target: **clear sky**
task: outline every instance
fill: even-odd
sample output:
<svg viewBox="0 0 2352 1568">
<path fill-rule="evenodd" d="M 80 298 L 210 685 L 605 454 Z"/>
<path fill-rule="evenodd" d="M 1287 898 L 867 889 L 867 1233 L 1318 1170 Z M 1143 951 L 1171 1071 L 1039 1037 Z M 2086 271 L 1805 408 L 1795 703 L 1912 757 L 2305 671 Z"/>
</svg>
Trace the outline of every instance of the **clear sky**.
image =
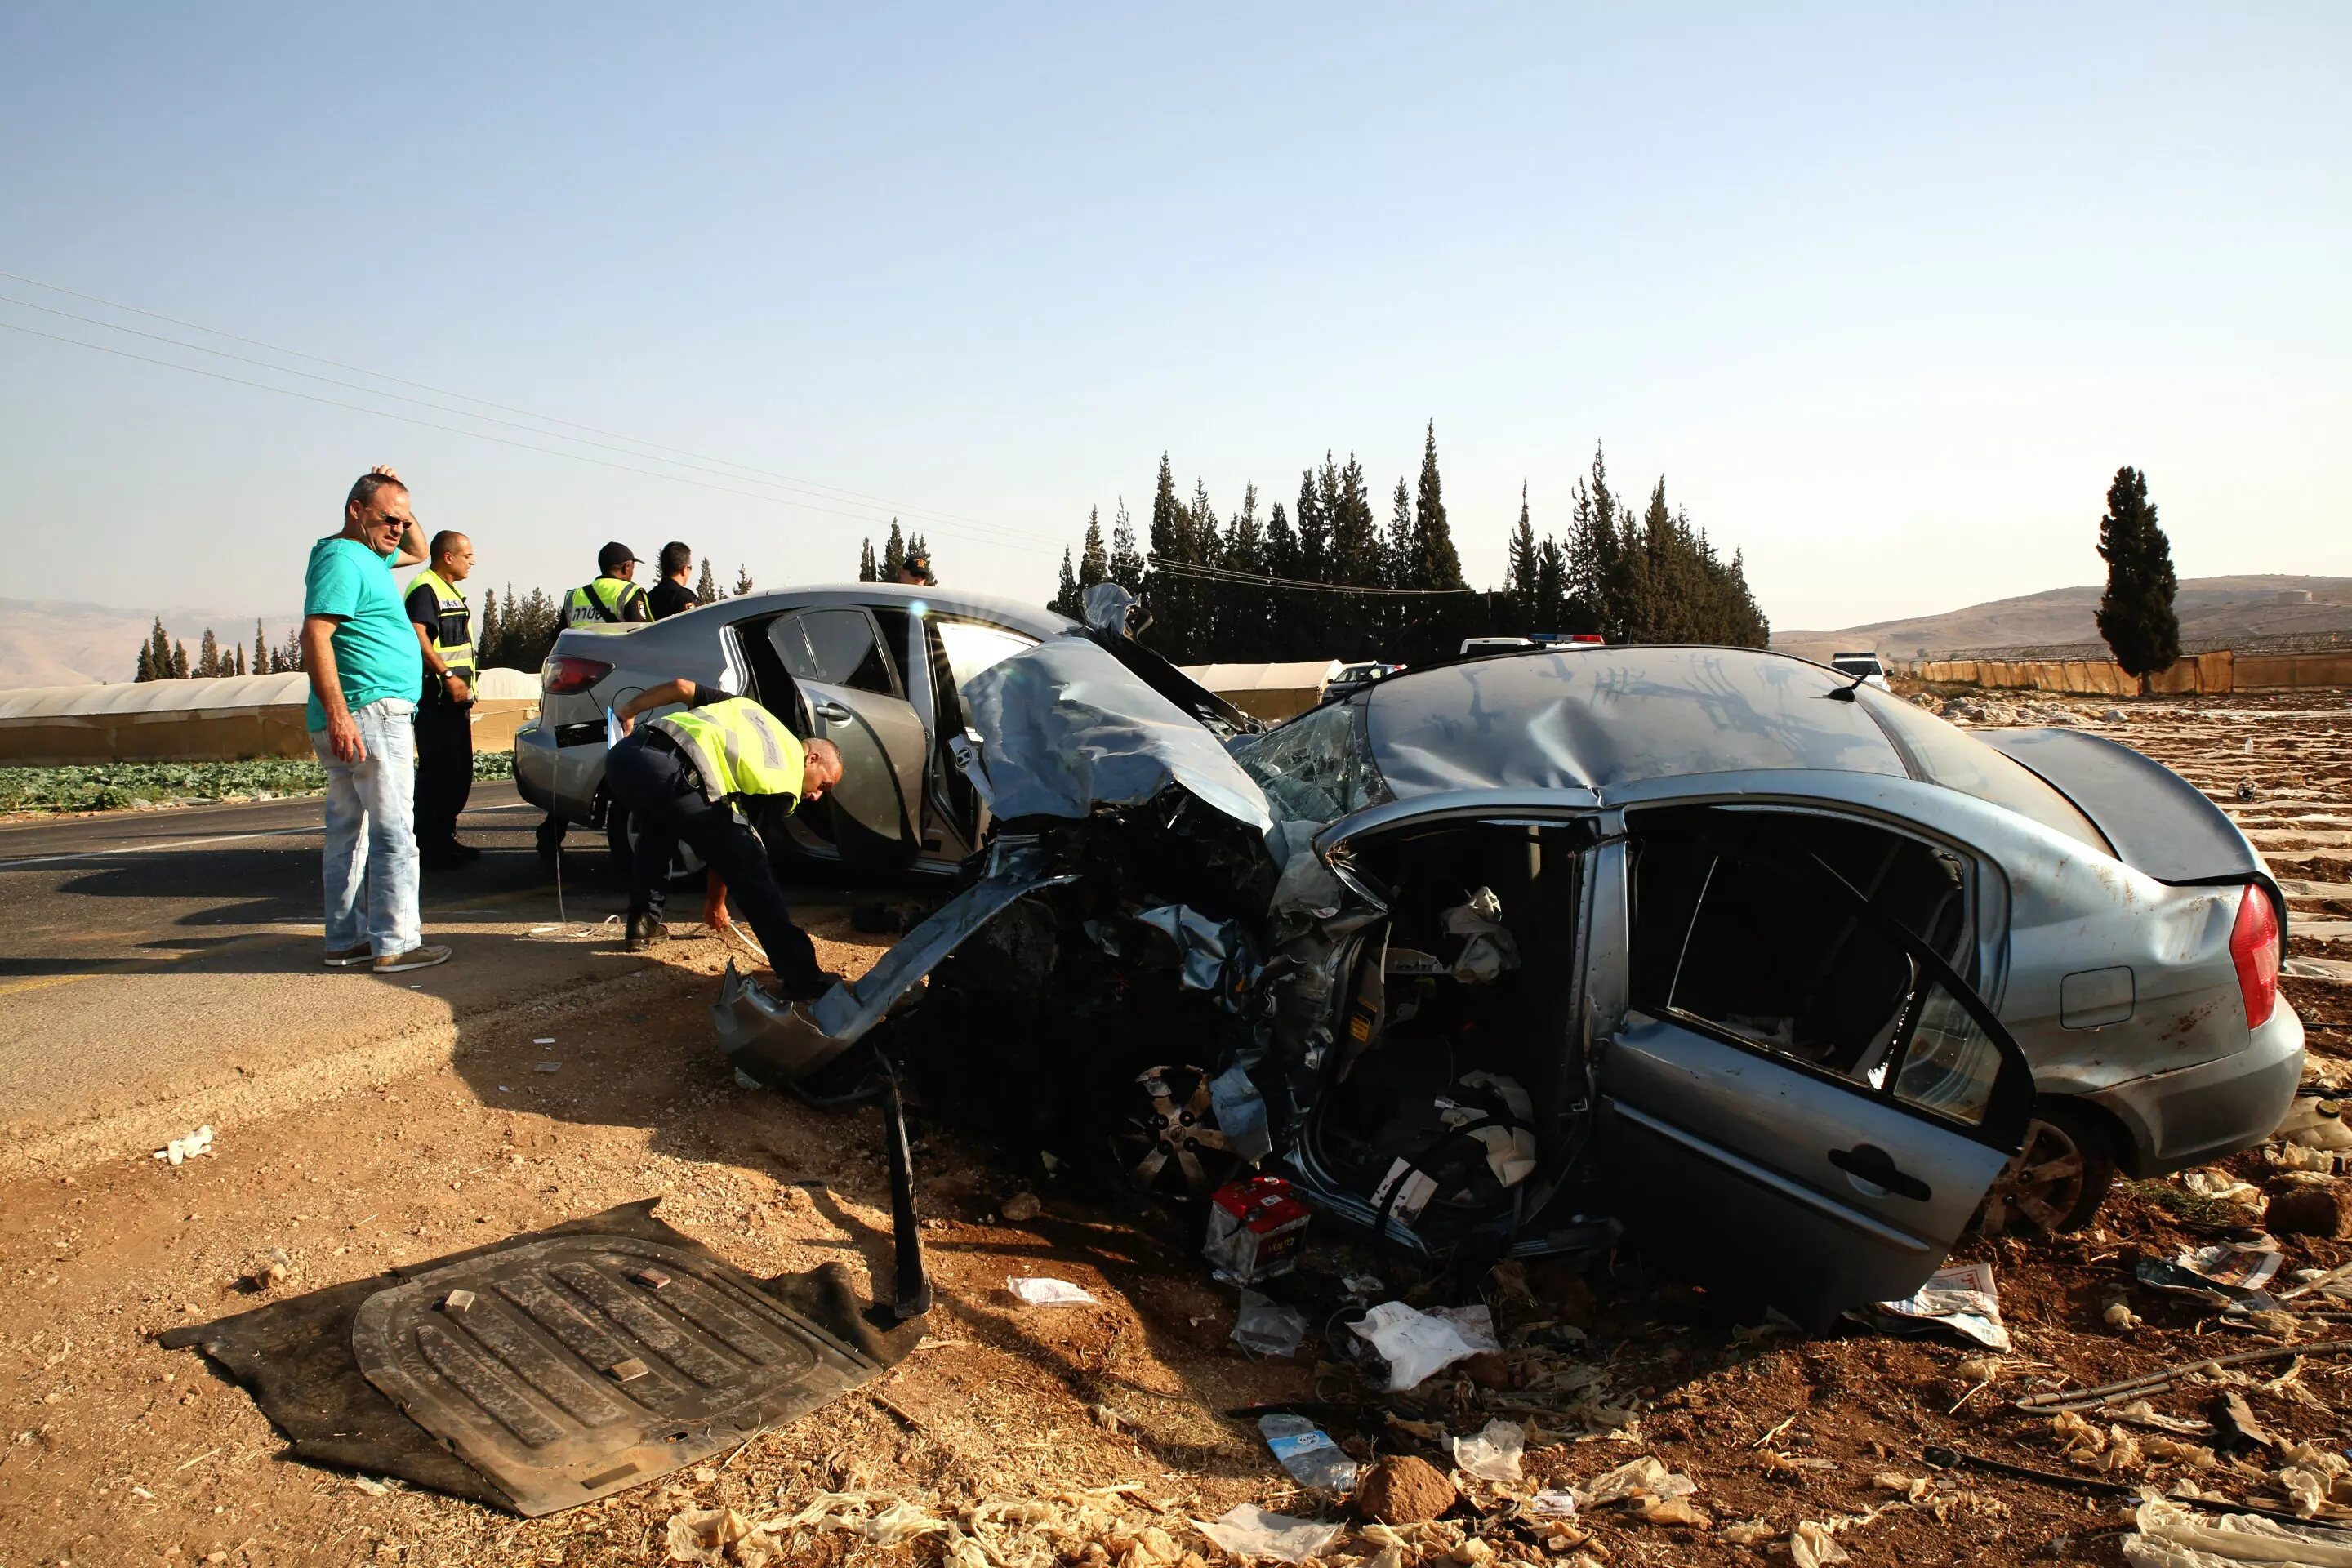
<svg viewBox="0 0 2352 1568">
<path fill-rule="evenodd" d="M 1655 479 L 1727 548 L 1738 546 L 1776 627 L 1840 626 L 2099 578 L 2095 526 L 2115 468 L 2145 467 L 2182 573 L 2352 573 L 2350 11 L 2341 5 L 1410 7 L 0 7 L 0 269 L 363 368 L 868 497 L 816 500 L 733 468 L 701 489 L 0 331 L 0 516 L 16 596 L 284 612 L 353 474 L 392 461 L 427 521 L 473 534 L 481 582 L 571 585 L 611 537 L 647 555 L 674 536 L 771 585 L 851 575 L 858 538 L 920 508 L 944 578 L 1041 599 L 1091 506 L 1146 509 L 1160 452 L 1229 515 L 1246 480 L 1286 500 L 1326 448 L 1360 453 L 1383 500 L 1435 420 L 1452 521 L 1472 581 L 1496 581 L 1524 480 L 1539 530 L 1557 528 L 1597 440 L 1625 489 Z M 0 321 L 640 468 L 656 466 L 1 303 Z M 0 295 L 436 402 L 447 400 L 0 279 Z"/>
</svg>

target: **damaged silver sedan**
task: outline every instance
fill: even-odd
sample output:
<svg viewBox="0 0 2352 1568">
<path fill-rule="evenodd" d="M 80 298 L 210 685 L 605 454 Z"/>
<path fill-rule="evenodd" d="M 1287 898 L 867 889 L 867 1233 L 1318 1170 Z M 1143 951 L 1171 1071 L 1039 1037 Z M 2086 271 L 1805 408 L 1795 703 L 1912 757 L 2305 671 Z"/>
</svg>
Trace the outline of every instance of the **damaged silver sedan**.
<svg viewBox="0 0 2352 1568">
<path fill-rule="evenodd" d="M 1981 1210 L 2062 1227 L 2088 1218 L 2115 1168 L 2153 1174 L 2252 1145 L 2275 1127 L 2299 1083 L 2303 1028 L 2275 986 L 2285 907 L 2264 866 L 2224 815 L 2175 775 L 2126 749 L 2069 731 L 1968 734 L 1889 694 L 1785 655 L 1706 647 L 1521 651 L 1398 675 L 1263 732 L 1115 630 L 1087 629 L 1003 659 L 964 687 L 958 762 L 997 824 L 960 893 L 853 984 L 790 1007 L 731 973 L 715 1012 L 722 1045 L 749 1077 L 819 1097 L 883 1059 L 1003 1145 L 1145 1186 L 1202 1192 L 1249 1164 L 1280 1171 L 1317 1206 L 1404 1253 L 1532 1256 L 1589 1248 L 1619 1233 L 1738 1306 L 1774 1306 L 1809 1325 L 1921 1285 Z"/>
</svg>

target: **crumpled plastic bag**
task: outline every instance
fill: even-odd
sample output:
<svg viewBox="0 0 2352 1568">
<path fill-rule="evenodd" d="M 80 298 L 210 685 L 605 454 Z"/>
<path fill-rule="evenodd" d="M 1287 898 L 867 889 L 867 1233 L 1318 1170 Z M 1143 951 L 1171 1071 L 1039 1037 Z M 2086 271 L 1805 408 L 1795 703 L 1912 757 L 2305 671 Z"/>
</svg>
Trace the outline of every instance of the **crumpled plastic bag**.
<svg viewBox="0 0 2352 1568">
<path fill-rule="evenodd" d="M 1469 1436 L 1454 1436 L 1448 1440 L 1455 1464 L 1468 1475 L 1494 1482 L 1514 1482 L 1522 1479 L 1522 1461 L 1525 1445 L 1525 1430 L 1519 1424 L 1492 1418 L 1481 1431 Z"/>
<path fill-rule="evenodd" d="M 1796 1568 L 1821 1568 L 1824 1564 L 1848 1561 L 1851 1555 L 1834 1541 L 1833 1526 L 1806 1520 L 1797 1524 L 1792 1531 L 1790 1542 L 1790 1554 Z"/>
<path fill-rule="evenodd" d="M 1234 1343 L 1261 1355 L 1286 1357 L 1297 1352 L 1310 1324 L 1304 1315 L 1290 1307 L 1254 1290 L 1244 1289 L 1241 1291 L 1239 1315 L 1230 1337 Z"/>
<path fill-rule="evenodd" d="M 1685 1474 L 1670 1470 L 1653 1456 L 1644 1456 L 1619 1466 L 1573 1489 L 1579 1506 L 1587 1510 L 1598 1505 L 1630 1498 L 1645 1497 L 1662 1500 L 1692 1495 L 1697 1491 L 1697 1483 Z"/>
<path fill-rule="evenodd" d="M 1265 1557 L 1294 1563 L 1306 1563 L 1328 1549 L 1340 1536 L 1342 1527 L 1271 1512 L 1254 1504 L 1243 1503 L 1213 1521 L 1193 1521 L 1197 1529 L 1223 1550 L 1240 1558 Z"/>
<path fill-rule="evenodd" d="M 2210 1519 L 2168 1500 L 2151 1499 L 2139 1506 L 2133 1516 L 2137 1532 L 2123 1539 L 2122 1549 L 2126 1561 L 2139 1568 L 2224 1568 L 2240 1563 L 2285 1564 L 2289 1568 L 2352 1568 L 2352 1547 L 2338 1531 L 2297 1527 L 2259 1516 L 2231 1514 Z"/>
<path fill-rule="evenodd" d="M 766 1525 L 756 1525 L 735 1509 L 686 1509 L 673 1514 L 665 1525 L 666 1559 L 674 1563 L 709 1564 L 734 1563 L 756 1568 L 767 1562 L 774 1544 Z"/>
<path fill-rule="evenodd" d="M 1370 1344 L 1389 1364 L 1391 1391 L 1408 1391 L 1445 1367 L 1486 1350 L 1498 1348 L 1493 1342 L 1490 1317 L 1486 1345 L 1473 1344 L 1462 1327 L 1447 1317 L 1419 1311 L 1398 1300 L 1376 1304 L 1351 1331 Z"/>
<path fill-rule="evenodd" d="M 1098 1300 L 1083 1288 L 1069 1282 L 1048 1278 L 1015 1276 L 1007 1278 L 1006 1288 L 1016 1299 L 1028 1305 L 1098 1304 Z"/>
</svg>

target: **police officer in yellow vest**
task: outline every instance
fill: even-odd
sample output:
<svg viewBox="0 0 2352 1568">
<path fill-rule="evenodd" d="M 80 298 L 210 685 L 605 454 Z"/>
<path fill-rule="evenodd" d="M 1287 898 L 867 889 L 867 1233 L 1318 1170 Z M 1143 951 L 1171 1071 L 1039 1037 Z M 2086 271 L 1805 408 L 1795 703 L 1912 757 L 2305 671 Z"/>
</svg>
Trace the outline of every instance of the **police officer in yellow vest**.
<svg viewBox="0 0 2352 1568">
<path fill-rule="evenodd" d="M 654 619 L 646 590 L 633 582 L 637 561 L 628 547 L 616 542 L 607 543 L 598 554 L 600 575 L 589 584 L 569 592 L 564 604 L 564 625 L 569 627 L 603 623 L 646 623 Z"/>
<path fill-rule="evenodd" d="M 767 956 L 779 990 L 789 1000 L 807 1000 L 824 994 L 839 978 L 820 970 L 811 940 L 793 923 L 765 847 L 746 814 L 790 812 L 820 797 L 842 779 L 842 759 L 831 742 L 800 739 L 759 702 L 679 679 L 648 689 L 613 710 L 625 735 L 607 754 L 604 779 L 610 799 L 628 811 L 635 845 L 626 938 L 632 950 L 659 940 L 670 865 L 678 841 L 688 843 L 736 898 Z M 638 714 L 676 704 L 684 710 L 637 724 Z"/>
<path fill-rule="evenodd" d="M 481 850 L 456 839 L 457 823 L 469 795 L 473 772 L 471 719 L 477 663 L 468 603 L 457 585 L 469 576 L 474 556 L 467 536 L 445 530 L 431 540 L 431 564 L 411 580 L 404 604 L 422 649 L 425 667 L 424 688 L 415 713 L 417 763 L 415 799 L 415 834 L 423 864 L 429 868 L 449 868 L 479 857 Z"/>
</svg>

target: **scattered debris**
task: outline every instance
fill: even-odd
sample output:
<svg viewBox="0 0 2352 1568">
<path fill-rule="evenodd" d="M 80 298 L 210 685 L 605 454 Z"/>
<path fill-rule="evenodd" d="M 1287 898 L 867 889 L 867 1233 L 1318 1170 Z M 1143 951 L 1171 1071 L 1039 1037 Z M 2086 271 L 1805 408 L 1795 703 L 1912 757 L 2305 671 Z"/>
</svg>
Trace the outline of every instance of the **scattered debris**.
<svg viewBox="0 0 2352 1568">
<path fill-rule="evenodd" d="M 2006 1354 L 2011 1348 L 2011 1339 L 2000 1315 L 1991 1264 L 1979 1261 L 1942 1267 L 1914 1295 L 1903 1300 L 1877 1303 L 1877 1311 L 1897 1318 L 1939 1323 L 1990 1349 Z"/>
<path fill-rule="evenodd" d="M 1457 1466 L 1467 1474 L 1493 1482 L 1515 1482 L 1521 1479 L 1526 1430 L 1517 1423 L 1497 1418 L 1491 1420 L 1475 1435 L 1452 1437 L 1449 1447 Z"/>
<path fill-rule="evenodd" d="M 208 1124 L 200 1126 L 184 1138 L 172 1140 L 163 1148 L 154 1151 L 152 1158 L 177 1166 L 188 1159 L 201 1155 L 209 1156 L 214 1154 L 214 1129 Z"/>
<path fill-rule="evenodd" d="M 2149 1498 L 2134 1511 L 2135 1532 L 2123 1540 L 2122 1547 L 2126 1562 L 2147 1568 L 2222 1568 L 2237 1563 L 2302 1564 L 2315 1568 L 2352 1568 L 2352 1537 L 2337 1531 L 2284 1523 L 2262 1517 L 2234 1514 L 2213 1520 L 2168 1499 Z"/>
<path fill-rule="evenodd" d="M 1444 1368 L 1484 1352 L 1500 1351 L 1488 1317 L 1482 1326 L 1472 1314 L 1486 1317 L 1486 1308 L 1456 1310 L 1462 1314 L 1421 1311 L 1393 1300 L 1372 1307 L 1360 1322 L 1349 1326 L 1356 1335 L 1370 1344 L 1388 1364 L 1391 1391 L 1410 1391 Z"/>
<path fill-rule="evenodd" d="M 1294 1479 L 1309 1489 L 1339 1495 L 1346 1495 L 1356 1484 L 1360 1467 L 1339 1448 L 1336 1442 L 1309 1418 L 1294 1415 L 1276 1414 L 1260 1417 L 1259 1428 L 1275 1458 Z"/>
<path fill-rule="evenodd" d="M 1042 1277 L 1013 1276 L 1007 1279 L 1005 1289 L 1018 1300 L 1026 1305 L 1099 1304 L 1097 1298 L 1083 1288 L 1064 1280 Z"/>
<path fill-rule="evenodd" d="M 1254 1504 L 1244 1502 L 1214 1521 L 1195 1521 L 1196 1529 L 1227 1552 L 1240 1558 L 1270 1558 L 1291 1563 L 1305 1563 L 1329 1547 L 1341 1533 L 1341 1527 L 1271 1512 Z"/>
<path fill-rule="evenodd" d="M 551 1074 L 560 1072 L 562 1064 L 556 1061 L 549 1060 L 536 1063 L 533 1069 L 536 1073 Z"/>
<path fill-rule="evenodd" d="M 1285 1358 L 1297 1352 L 1309 1326 L 1307 1319 L 1296 1310 L 1255 1291 L 1244 1289 L 1241 1293 L 1239 1314 L 1231 1336 L 1233 1342 L 1254 1353 Z"/>
<path fill-rule="evenodd" d="M 2274 1310 L 2277 1301 L 2262 1289 L 2278 1270 L 2284 1257 L 2275 1247 L 2236 1244 L 2220 1244 L 2182 1249 L 2171 1261 L 2143 1257 L 2136 1268 L 2136 1277 L 2141 1283 L 2168 1291 L 2200 1297 L 2218 1305 L 2234 1306 L 2249 1310 Z"/>
<path fill-rule="evenodd" d="M 1654 1456 L 1644 1456 L 1619 1466 L 1573 1489 L 1580 1508 L 1587 1511 L 1604 1504 L 1633 1500 L 1665 1500 L 1694 1495 L 1699 1488 L 1689 1476 L 1670 1470 Z"/>
</svg>

